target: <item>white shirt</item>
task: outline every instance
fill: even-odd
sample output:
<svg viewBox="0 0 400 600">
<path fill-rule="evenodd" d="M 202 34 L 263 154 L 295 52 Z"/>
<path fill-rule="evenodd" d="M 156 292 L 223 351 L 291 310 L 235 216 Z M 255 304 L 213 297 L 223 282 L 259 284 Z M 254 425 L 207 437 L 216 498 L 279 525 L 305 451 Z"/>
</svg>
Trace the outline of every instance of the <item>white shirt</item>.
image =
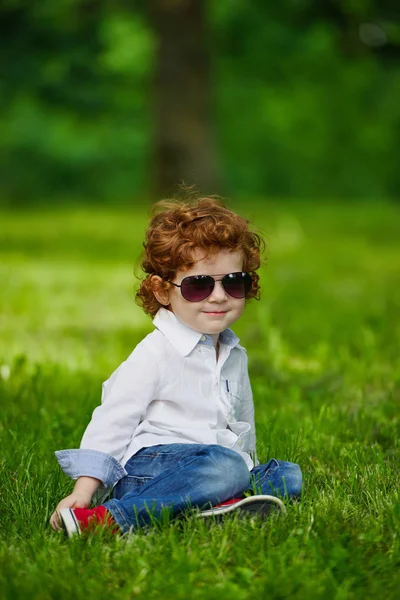
<svg viewBox="0 0 400 600">
<path fill-rule="evenodd" d="M 219 335 L 219 353 L 218 362 L 211 337 L 200 333 L 183 324 L 171 311 L 161 308 L 154 319 L 155 330 L 143 339 L 129 356 L 103 385 L 101 405 L 96 408 L 85 432 L 79 450 L 67 450 L 55 452 L 60 464 L 66 473 L 74 478 L 85 474 L 97 477 L 106 485 L 114 485 L 126 472 L 123 467 L 130 458 L 142 448 L 159 444 L 184 443 L 218 444 L 238 452 L 244 459 L 250 471 L 257 462 L 253 399 L 248 373 L 247 354 L 236 335 L 228 328 Z M 93 457 L 98 457 L 97 467 L 93 470 Z M 111 459 L 104 462 L 104 455 Z"/>
</svg>

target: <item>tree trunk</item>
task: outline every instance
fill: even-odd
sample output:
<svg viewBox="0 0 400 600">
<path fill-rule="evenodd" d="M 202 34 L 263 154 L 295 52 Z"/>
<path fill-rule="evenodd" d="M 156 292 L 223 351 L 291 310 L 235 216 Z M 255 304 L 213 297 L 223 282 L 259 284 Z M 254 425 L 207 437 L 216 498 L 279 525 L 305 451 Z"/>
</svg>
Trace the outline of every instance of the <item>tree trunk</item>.
<svg viewBox="0 0 400 600">
<path fill-rule="evenodd" d="M 157 50 L 154 80 L 154 108 L 155 112 L 153 141 L 154 145 L 154 187 L 157 194 L 169 194 L 182 182 L 188 185 L 196 184 L 203 193 L 216 193 L 216 170 L 211 120 L 210 54 L 207 44 L 205 0 L 148 0 L 148 5 L 151 23 L 157 39 Z"/>
</svg>

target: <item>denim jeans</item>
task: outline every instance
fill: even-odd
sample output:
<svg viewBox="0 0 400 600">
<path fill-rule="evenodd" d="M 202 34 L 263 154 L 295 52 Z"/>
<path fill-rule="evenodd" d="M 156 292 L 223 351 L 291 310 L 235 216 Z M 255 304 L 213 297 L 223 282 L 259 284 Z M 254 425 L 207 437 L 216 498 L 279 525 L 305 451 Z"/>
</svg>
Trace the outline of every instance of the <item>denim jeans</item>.
<svg viewBox="0 0 400 600">
<path fill-rule="evenodd" d="M 171 515 L 175 515 L 190 507 L 209 508 L 234 497 L 242 497 L 246 491 L 274 495 L 289 498 L 300 495 L 302 487 L 302 474 L 299 466 L 293 463 L 272 459 L 266 464 L 257 466 L 250 473 L 244 460 L 238 453 L 219 445 L 185 444 L 168 444 L 143 448 L 126 463 L 125 468 L 128 474 L 119 481 L 113 492 L 113 498 L 104 503 L 124 533 L 125 532 L 149 523 L 154 519 L 158 519 L 166 508 Z"/>
</svg>

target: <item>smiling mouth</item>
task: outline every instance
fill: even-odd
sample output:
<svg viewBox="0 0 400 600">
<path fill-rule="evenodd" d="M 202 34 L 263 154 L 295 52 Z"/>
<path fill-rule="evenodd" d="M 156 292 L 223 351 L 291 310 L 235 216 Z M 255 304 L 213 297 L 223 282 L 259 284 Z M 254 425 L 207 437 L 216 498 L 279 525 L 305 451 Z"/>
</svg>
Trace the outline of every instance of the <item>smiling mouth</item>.
<svg viewBox="0 0 400 600">
<path fill-rule="evenodd" d="M 226 314 L 227 311 L 204 311 L 205 314 L 214 315 L 219 315 Z"/>
</svg>

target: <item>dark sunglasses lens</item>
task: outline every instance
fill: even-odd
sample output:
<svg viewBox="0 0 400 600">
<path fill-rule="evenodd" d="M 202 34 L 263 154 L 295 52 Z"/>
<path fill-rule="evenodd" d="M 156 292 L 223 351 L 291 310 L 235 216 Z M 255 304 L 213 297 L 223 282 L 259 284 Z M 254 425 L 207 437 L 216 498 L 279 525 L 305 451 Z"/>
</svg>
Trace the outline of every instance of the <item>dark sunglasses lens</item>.
<svg viewBox="0 0 400 600">
<path fill-rule="evenodd" d="M 243 273 L 239 272 L 226 275 L 223 279 L 223 285 L 227 293 L 231 296 L 238 299 L 243 298 L 248 295 L 252 287 L 252 279 L 250 273 Z"/>
<path fill-rule="evenodd" d="M 214 287 L 214 280 L 209 276 L 191 276 L 184 279 L 181 284 L 181 292 L 183 297 L 187 300 L 191 302 L 197 302 L 205 299 L 211 294 Z"/>
</svg>

